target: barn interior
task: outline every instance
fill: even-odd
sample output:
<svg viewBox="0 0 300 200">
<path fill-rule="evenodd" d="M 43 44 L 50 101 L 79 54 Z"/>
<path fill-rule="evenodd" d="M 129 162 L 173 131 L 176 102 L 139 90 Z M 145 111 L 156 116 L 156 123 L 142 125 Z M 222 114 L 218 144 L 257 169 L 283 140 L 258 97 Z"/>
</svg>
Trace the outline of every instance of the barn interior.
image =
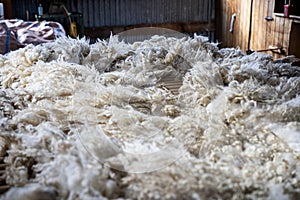
<svg viewBox="0 0 300 200">
<path fill-rule="evenodd" d="M 0 199 L 8 200 L 99 199 L 276 199 L 300 199 L 300 10 L 300 2 L 295 0 L 89 0 L 22 0 L 0 0 Z"/>
</svg>

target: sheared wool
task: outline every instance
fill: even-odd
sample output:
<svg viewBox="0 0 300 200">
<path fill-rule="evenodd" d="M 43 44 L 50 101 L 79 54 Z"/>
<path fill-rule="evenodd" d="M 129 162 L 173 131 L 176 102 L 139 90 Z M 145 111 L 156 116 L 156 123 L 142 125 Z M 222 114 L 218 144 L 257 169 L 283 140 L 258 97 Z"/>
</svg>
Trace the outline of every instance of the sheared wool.
<svg viewBox="0 0 300 200">
<path fill-rule="evenodd" d="M 160 36 L 154 36 L 148 40 L 131 44 L 119 41 L 117 36 L 111 36 L 108 41 L 100 40 L 92 45 L 85 39 L 58 38 L 55 42 L 35 46 L 30 45 L 0 57 L 1 89 L 0 93 L 1 109 L 0 115 L 1 139 L 1 155 L 6 150 L 6 181 L 12 188 L 6 193 L 2 195 L 2 199 L 36 199 L 40 197 L 62 199 L 226 199 L 296 199 L 300 197 L 300 72 L 299 67 L 291 66 L 292 57 L 275 61 L 268 55 L 256 53 L 247 56 L 239 49 L 218 49 L 217 44 L 210 43 L 205 37 L 195 35 L 194 37 L 177 38 Z M 159 84 L 171 79 L 182 81 L 178 96 Z"/>
</svg>

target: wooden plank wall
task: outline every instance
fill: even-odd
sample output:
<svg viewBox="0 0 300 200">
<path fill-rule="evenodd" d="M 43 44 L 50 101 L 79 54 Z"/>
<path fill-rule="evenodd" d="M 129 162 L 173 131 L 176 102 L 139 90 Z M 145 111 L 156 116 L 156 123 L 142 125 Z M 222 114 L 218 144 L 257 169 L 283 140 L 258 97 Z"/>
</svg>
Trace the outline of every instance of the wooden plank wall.
<svg viewBox="0 0 300 200">
<path fill-rule="evenodd" d="M 220 42 L 222 47 L 240 47 L 244 52 L 247 48 L 247 42 L 249 25 L 250 7 L 250 1 L 252 0 L 243 0 L 243 4 L 242 2 L 241 4 L 239 0 L 222 0 L 220 1 L 221 7 L 221 26 L 221 38 Z M 232 33 L 229 32 L 231 20 L 234 13 L 236 13 L 236 17 L 234 25 L 234 28 Z"/>
<path fill-rule="evenodd" d="M 282 46 L 286 54 L 282 54 L 278 51 L 270 51 L 264 52 L 271 54 L 275 59 L 284 56 L 288 54 L 289 40 L 291 28 L 292 20 L 281 16 L 275 16 L 274 12 L 275 0 L 253 0 L 252 30 L 250 48 L 252 50 L 261 50 L 268 49 L 271 47 Z M 248 42 L 250 19 L 251 0 L 220 0 L 220 11 L 221 27 L 216 28 L 221 30 L 220 37 L 221 47 L 239 47 L 245 52 L 248 48 Z M 231 33 L 229 32 L 231 19 L 233 13 L 236 13 L 236 20 L 234 26 L 234 31 Z M 264 19 L 268 16 L 273 17 L 274 21 L 268 21 Z"/>
<path fill-rule="evenodd" d="M 275 22 L 273 34 L 273 44 L 276 46 L 282 46 L 284 51 L 286 52 L 284 55 L 288 55 L 289 53 L 290 35 L 292 24 L 293 20 L 278 16 L 275 16 Z M 273 54 L 274 58 L 278 58 L 283 56 L 283 55 L 277 54 Z"/>
</svg>

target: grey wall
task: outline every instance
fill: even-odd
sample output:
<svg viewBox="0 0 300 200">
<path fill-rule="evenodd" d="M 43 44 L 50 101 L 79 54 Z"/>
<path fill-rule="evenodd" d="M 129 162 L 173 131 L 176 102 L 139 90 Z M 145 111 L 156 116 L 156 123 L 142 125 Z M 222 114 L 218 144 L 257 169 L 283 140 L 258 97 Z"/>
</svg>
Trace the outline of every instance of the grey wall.
<svg viewBox="0 0 300 200">
<path fill-rule="evenodd" d="M 202 22 L 204 23 L 215 19 L 215 0 L 78 0 L 77 7 L 77 11 L 82 12 L 84 16 L 84 21 L 85 27 L 119 26 L 135 25 L 140 24 L 176 23 L 177 22 Z M 72 5 L 72 10 L 76 10 L 76 6 Z"/>
</svg>

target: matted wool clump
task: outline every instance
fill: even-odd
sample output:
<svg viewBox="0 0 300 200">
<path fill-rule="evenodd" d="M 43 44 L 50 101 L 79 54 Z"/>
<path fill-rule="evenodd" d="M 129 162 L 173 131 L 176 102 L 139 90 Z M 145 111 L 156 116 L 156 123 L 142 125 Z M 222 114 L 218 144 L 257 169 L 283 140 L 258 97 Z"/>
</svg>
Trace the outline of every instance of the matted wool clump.
<svg viewBox="0 0 300 200">
<path fill-rule="evenodd" d="M 100 40 L 91 45 L 86 39 L 59 38 L 54 42 L 36 46 L 30 45 L 0 57 L 1 89 L 0 93 L 1 109 L 0 115 L 1 131 L 0 152 L 8 165 L 5 170 L 6 182 L 12 188 L 1 197 L 4 199 L 126 199 L 296 199 L 300 197 L 300 68 L 291 65 L 291 58 L 274 61 L 269 55 L 254 53 L 246 56 L 238 49 L 218 49 L 216 44 L 208 42 L 206 37 L 196 36 L 182 38 L 155 36 L 148 40 L 131 44 L 119 41 L 117 36 L 112 36 L 108 41 Z M 177 92 L 172 92 L 167 83 L 171 81 L 183 83 Z"/>
</svg>

